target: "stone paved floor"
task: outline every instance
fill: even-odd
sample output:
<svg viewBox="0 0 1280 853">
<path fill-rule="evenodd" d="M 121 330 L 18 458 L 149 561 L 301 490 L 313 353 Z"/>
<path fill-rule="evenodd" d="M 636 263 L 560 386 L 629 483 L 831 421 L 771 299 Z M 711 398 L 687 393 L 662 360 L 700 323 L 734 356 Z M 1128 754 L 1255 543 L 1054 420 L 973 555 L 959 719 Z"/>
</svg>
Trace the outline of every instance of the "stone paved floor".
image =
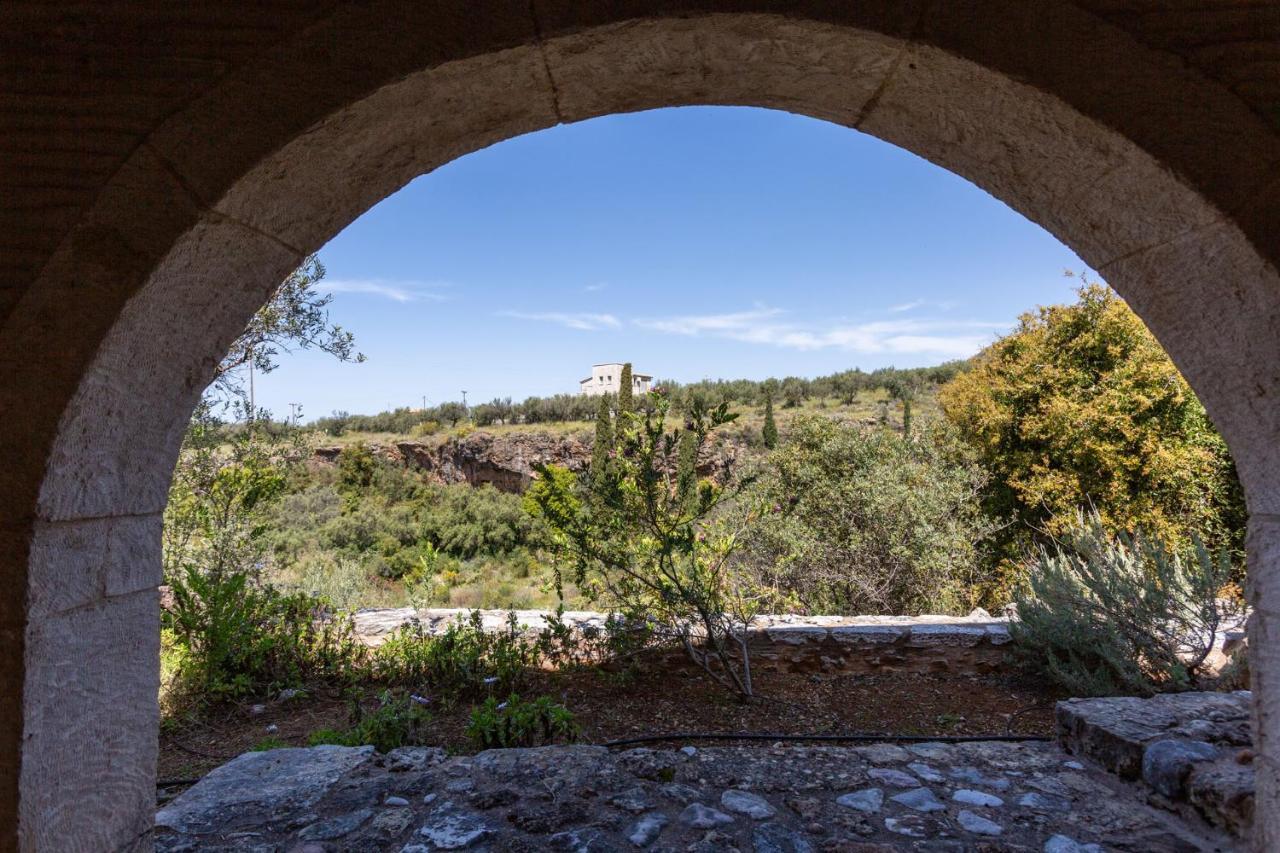
<svg viewBox="0 0 1280 853">
<path fill-rule="evenodd" d="M 400 851 L 404 853 L 461 849 L 503 851 L 752 851 L 756 853 L 859 852 L 908 850 L 1076 852 L 1114 850 L 1147 852 L 1233 850 L 1228 840 L 1147 805 L 1138 789 L 1097 768 L 1081 764 L 1051 743 L 972 743 L 815 747 L 790 745 L 614 751 L 588 746 L 493 751 L 451 759 L 433 748 L 406 748 L 381 756 L 368 748 L 323 747 L 248 753 L 219 768 L 157 813 L 156 848 L 160 851 Z"/>
</svg>

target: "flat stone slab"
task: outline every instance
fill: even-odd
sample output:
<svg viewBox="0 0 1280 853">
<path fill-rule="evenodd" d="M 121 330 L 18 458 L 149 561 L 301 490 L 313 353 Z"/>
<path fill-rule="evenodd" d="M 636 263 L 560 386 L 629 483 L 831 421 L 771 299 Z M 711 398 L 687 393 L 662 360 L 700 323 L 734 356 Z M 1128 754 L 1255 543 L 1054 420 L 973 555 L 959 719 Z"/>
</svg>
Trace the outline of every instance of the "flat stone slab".
<svg viewBox="0 0 1280 853">
<path fill-rule="evenodd" d="M 848 616 L 803 616 L 791 614 L 768 614 L 756 616 L 750 629 L 777 644 L 792 645 L 824 642 L 829 639 L 845 645 L 872 645 L 897 642 L 910 637 L 920 645 L 969 645 L 985 641 L 998 644 L 1010 641 L 1007 619 L 993 617 L 981 610 L 964 617 L 939 615 L 901 616 L 860 615 Z M 469 618 L 472 611 L 458 608 L 428 608 L 416 610 L 410 607 L 359 610 L 351 618 L 356 636 L 369 645 L 378 645 L 394 632 L 416 620 L 428 634 L 442 633 L 449 625 Z M 551 611 L 517 610 L 515 614 L 518 627 L 523 632 L 534 634 L 547 627 Z M 565 611 L 561 617 L 570 628 L 604 627 L 607 614 L 594 611 Z M 507 630 L 509 610 L 480 610 L 481 624 L 487 631 Z"/>
<path fill-rule="evenodd" d="M 320 746 L 308 749 L 295 748 L 246 753 L 215 769 L 181 796 L 173 800 L 157 813 L 156 825 L 189 834 L 200 834 L 226 828 L 242 820 L 252 823 L 280 812 L 305 810 L 323 798 L 339 780 L 363 767 L 374 755 L 373 747 Z"/>
<path fill-rule="evenodd" d="M 690 754 L 678 749 L 610 751 L 596 745 L 503 750 L 450 758 L 428 749 L 379 755 L 366 748 L 323 747 L 251 753 L 231 761 L 171 802 L 157 816 L 155 848 L 163 853 L 254 851 L 396 851 L 416 853 L 438 850 L 534 851 L 553 850 L 772 851 L 892 850 L 1231 850 L 1232 842 L 1223 834 L 1182 820 L 1147 803 L 1143 791 L 1098 768 L 1073 769 L 1066 753 L 1052 743 L 921 744 L 919 752 L 891 744 L 855 748 L 822 746 L 700 747 Z M 921 761 L 924 752 L 942 780 L 924 787 L 890 788 L 877 780 L 900 773 L 899 781 L 917 780 L 907 766 Z M 1039 798 L 1050 798 L 1059 808 L 1043 810 Z M 982 788 L 965 779 L 980 779 L 990 784 Z"/>
</svg>

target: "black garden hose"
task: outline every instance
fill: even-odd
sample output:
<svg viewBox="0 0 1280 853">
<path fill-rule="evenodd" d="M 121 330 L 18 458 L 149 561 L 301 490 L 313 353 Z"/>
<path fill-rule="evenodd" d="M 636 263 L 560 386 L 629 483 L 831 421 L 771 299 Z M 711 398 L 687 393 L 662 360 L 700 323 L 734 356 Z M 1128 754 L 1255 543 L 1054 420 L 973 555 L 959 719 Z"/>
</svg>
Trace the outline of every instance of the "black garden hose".
<svg viewBox="0 0 1280 853">
<path fill-rule="evenodd" d="M 732 733 L 684 732 L 667 733 L 608 741 L 600 745 L 611 748 L 648 743 L 690 740 L 728 741 L 827 742 L 959 743 L 988 741 L 999 742 L 1050 742 L 1053 738 L 1037 735 L 963 735 L 941 736 L 866 733 L 826 734 Z"/>
</svg>

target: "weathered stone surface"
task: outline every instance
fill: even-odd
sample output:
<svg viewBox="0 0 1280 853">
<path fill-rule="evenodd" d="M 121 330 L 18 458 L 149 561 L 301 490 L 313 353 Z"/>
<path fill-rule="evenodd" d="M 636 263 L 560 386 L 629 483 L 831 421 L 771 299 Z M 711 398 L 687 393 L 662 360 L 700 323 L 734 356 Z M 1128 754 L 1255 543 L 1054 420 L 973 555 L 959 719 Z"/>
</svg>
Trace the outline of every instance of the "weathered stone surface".
<svg viewBox="0 0 1280 853">
<path fill-rule="evenodd" d="M 494 830 L 479 816 L 455 810 L 448 806 L 442 806 L 417 832 L 435 848 L 445 850 L 467 849 L 475 846 L 494 834 Z"/>
<path fill-rule="evenodd" d="M 933 783 L 944 782 L 946 777 L 931 766 L 922 762 L 912 762 L 907 765 L 907 769 L 926 782 Z"/>
<path fill-rule="evenodd" d="M 1164 694 L 1145 699 L 1129 697 L 1069 700 L 1058 704 L 1056 714 L 1059 739 L 1072 752 L 1087 757 L 1124 778 L 1139 778 L 1173 805 L 1189 802 L 1206 820 L 1239 836 L 1247 835 L 1254 814 L 1255 782 L 1253 768 L 1235 764 L 1233 756 L 1250 743 L 1249 692 Z"/>
<path fill-rule="evenodd" d="M 1055 835 L 1046 841 L 1042 853 L 1103 853 L 1101 846 L 1093 843 L 1082 844 L 1067 836 L 1061 835 Z"/>
<path fill-rule="evenodd" d="M 1065 812 L 1070 810 L 1070 802 L 1064 797 L 1033 791 L 1021 796 L 1017 801 L 1019 805 L 1038 812 Z"/>
<path fill-rule="evenodd" d="M 918 779 L 909 773 L 895 768 L 876 768 L 867 772 L 869 777 L 887 786 L 897 788 L 910 788 L 919 787 L 921 783 Z"/>
<path fill-rule="evenodd" d="M 1000 807 L 1004 805 L 1004 801 L 1000 798 L 989 793 L 968 789 L 960 789 L 953 793 L 952 799 L 957 802 L 980 807 Z"/>
<path fill-rule="evenodd" d="M 645 847 L 653 843 L 669 822 L 668 816 L 656 812 L 642 816 L 634 822 L 627 831 L 627 839 L 634 845 L 638 847 Z"/>
<path fill-rule="evenodd" d="M 747 816 L 755 820 L 765 820 L 776 816 L 776 809 L 764 798 L 757 794 L 741 790 L 732 789 L 724 791 L 720 799 L 721 806 L 729 811 Z"/>
<path fill-rule="evenodd" d="M 884 795 L 882 790 L 878 788 L 870 788 L 842 795 L 835 800 L 839 805 L 866 813 L 877 813 L 881 808 L 884 801 Z"/>
<path fill-rule="evenodd" d="M 934 794 L 929 788 L 919 787 L 890 797 L 891 801 L 898 803 L 919 812 L 927 812 L 944 811 L 946 807 Z"/>
<path fill-rule="evenodd" d="M 957 821 L 964 830 L 973 834 L 989 836 L 997 836 L 1003 834 L 1003 826 L 989 819 L 968 810 L 961 810 L 957 816 Z"/>
<path fill-rule="evenodd" d="M 1171 799 L 1181 798 L 1185 792 L 1185 784 L 1193 766 L 1198 763 L 1211 760 L 1218 755 L 1218 750 L 1208 743 L 1181 739 L 1159 740 L 1148 745 L 1144 753 L 1142 768 L 1142 779 L 1159 793 Z"/>
<path fill-rule="evenodd" d="M 727 825 L 735 822 L 733 817 L 718 810 L 695 802 L 688 805 L 679 815 L 679 820 L 686 825 L 699 829 L 708 829 Z"/>
<path fill-rule="evenodd" d="M 910 644 L 920 646 L 973 646 L 988 639 L 986 625 L 912 625 L 910 633 Z"/>
<path fill-rule="evenodd" d="M 901 746 L 895 744 L 886 743 L 882 744 L 873 744 L 854 747 L 856 752 L 870 762 L 877 765 L 888 764 L 901 764 L 911 760 L 911 755 Z"/>
<path fill-rule="evenodd" d="M 755 853 L 814 853 L 815 847 L 804 834 L 776 823 L 767 823 L 753 829 L 751 840 Z"/>
<path fill-rule="evenodd" d="M 1150 698 L 1121 697 L 1090 699 L 1074 699 L 1058 703 L 1055 712 L 1059 739 L 1074 753 L 1089 757 L 1126 778 L 1137 778 L 1141 775 L 1143 755 L 1148 744 L 1156 740 L 1183 736 L 1216 744 L 1246 746 L 1251 742 L 1249 731 L 1249 693 L 1186 693 L 1158 695 Z"/>
<path fill-rule="evenodd" d="M 817 851 L 891 851 L 919 841 L 923 850 L 964 850 L 998 836 L 1001 849 L 1027 851 L 1065 844 L 1054 836 L 1122 850 L 1202 850 L 1214 844 L 1227 851 L 1231 843 L 1188 826 L 1148 804 L 1136 786 L 1122 787 L 1105 771 L 1066 768 L 1066 754 L 1050 743 L 976 743 L 948 744 L 949 758 L 971 775 L 1011 780 L 1007 799 L 976 790 L 946 773 L 946 781 L 887 792 L 880 788 L 847 789 L 848 779 L 866 780 L 875 772 L 900 772 L 919 755 L 909 750 L 832 747 L 707 747 L 692 762 L 676 750 L 630 750 L 612 753 L 596 746 L 505 750 L 406 764 L 403 753 L 380 756 L 359 750 L 285 750 L 284 761 L 244 758 L 181 795 L 165 811 L 204 820 L 157 820 L 156 844 L 158 851 L 291 850 L 314 843 L 332 851 L 474 849 L 522 851 L 725 850 L 806 853 Z M 289 778 L 317 781 L 292 798 L 277 796 L 284 782 L 270 779 L 262 792 L 227 785 L 229 777 L 246 781 L 244 765 L 283 767 Z M 1063 808 L 1041 810 L 1038 798 L 1059 797 Z M 349 765 L 334 765 L 338 756 L 351 756 Z M 409 805 L 386 806 L 395 797 Z"/>
<path fill-rule="evenodd" d="M 373 815 L 373 810 L 369 808 L 364 808 L 319 821 L 304 828 L 298 834 L 299 839 L 320 841 L 337 839 L 349 834 L 356 830 Z"/>
<path fill-rule="evenodd" d="M 1187 785 L 1187 796 L 1191 804 L 1210 822 L 1227 830 L 1237 837 L 1247 837 L 1251 831 L 1255 814 L 1255 787 L 1256 783 L 1253 766 L 1239 764 L 1229 757 L 1207 764 L 1197 764 L 1192 770 Z"/>
<path fill-rule="evenodd" d="M 374 752 L 372 747 L 321 746 L 309 749 L 283 749 L 246 753 L 212 771 L 197 785 L 158 811 L 155 825 L 186 834 L 205 834 L 244 821 L 269 821 L 282 814 L 308 808 L 318 802 L 344 777 L 370 761 Z"/>
<path fill-rule="evenodd" d="M 1011 781 L 1006 776 L 990 774 L 978 768 L 971 766 L 952 767 L 949 773 L 950 777 L 961 782 L 985 788 L 990 788 L 1001 791 L 1007 790 L 1011 785 Z"/>
</svg>

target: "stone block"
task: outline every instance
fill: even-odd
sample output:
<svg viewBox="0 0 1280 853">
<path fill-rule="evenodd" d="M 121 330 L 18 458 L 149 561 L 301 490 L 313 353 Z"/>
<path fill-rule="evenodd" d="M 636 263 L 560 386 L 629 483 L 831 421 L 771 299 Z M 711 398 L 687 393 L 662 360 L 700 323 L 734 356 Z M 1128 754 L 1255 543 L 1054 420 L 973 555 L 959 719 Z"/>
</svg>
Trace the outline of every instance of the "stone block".
<svg viewBox="0 0 1280 853">
<path fill-rule="evenodd" d="M 820 644 L 829 636 L 829 629 L 817 626 L 792 625 L 766 629 L 765 633 L 772 642 L 787 645 Z"/>
<path fill-rule="evenodd" d="M 909 631 L 907 627 L 891 625 L 846 625 L 829 628 L 831 638 L 839 644 L 860 646 L 869 645 L 885 645 L 899 642 L 908 636 Z"/>
<path fill-rule="evenodd" d="M 975 646 L 986 639 L 987 634 L 986 627 L 981 625 L 949 624 L 911 625 L 909 643 L 914 646 L 934 646 L 967 647 Z"/>
<path fill-rule="evenodd" d="M 160 546 L 162 519 L 160 514 L 101 518 L 76 521 L 37 523 L 28 566 L 29 618 L 39 619 L 108 598 L 158 587 L 161 581 Z"/>
<path fill-rule="evenodd" d="M 1194 767 L 1187 782 L 1187 799 L 1211 823 L 1239 837 L 1247 837 L 1252 827 L 1255 809 L 1255 781 L 1254 768 L 1250 765 L 1241 765 L 1229 757 L 1209 764 L 1199 764 Z"/>
<path fill-rule="evenodd" d="M 1218 750 L 1211 745 L 1202 741 L 1191 741 L 1183 739 L 1158 740 L 1146 747 L 1142 764 L 1142 777 L 1145 782 L 1162 795 L 1172 800 L 1181 798 L 1185 791 L 1186 780 L 1195 764 L 1211 760 L 1218 755 Z"/>
<path fill-rule="evenodd" d="M 370 762 L 374 754 L 373 746 L 354 747 L 323 746 L 307 749 L 280 749 L 246 753 L 217 768 L 186 792 L 157 813 L 156 826 L 188 834 L 212 833 L 230 820 L 266 819 L 277 813 L 308 808 L 324 797 L 342 778 Z"/>
<path fill-rule="evenodd" d="M 120 839 L 139 839 L 149 830 L 155 805 L 159 674 L 159 595 L 153 588 L 42 618 L 28 624 L 25 650 L 26 676 L 23 694 L 24 735 L 20 779 L 20 848 L 32 850 L 117 850 Z"/>
</svg>

